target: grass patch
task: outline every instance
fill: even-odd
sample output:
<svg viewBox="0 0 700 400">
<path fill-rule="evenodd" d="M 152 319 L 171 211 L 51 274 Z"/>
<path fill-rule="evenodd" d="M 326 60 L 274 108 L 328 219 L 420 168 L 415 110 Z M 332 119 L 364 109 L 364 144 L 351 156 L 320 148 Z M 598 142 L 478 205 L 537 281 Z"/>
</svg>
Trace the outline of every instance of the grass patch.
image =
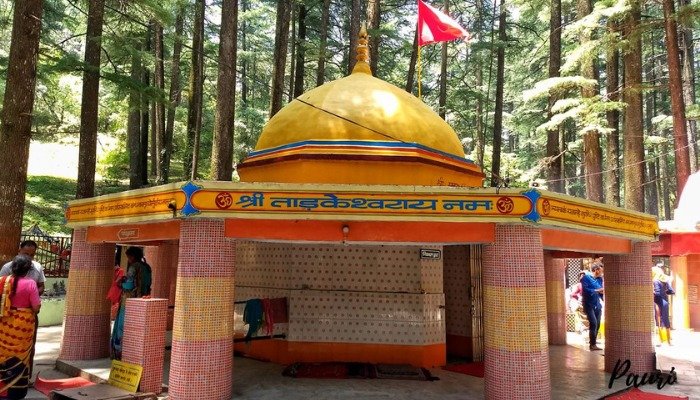
<svg viewBox="0 0 700 400">
<path fill-rule="evenodd" d="M 67 202 L 74 199 L 77 188 L 76 180 L 49 176 L 28 176 L 23 225 L 23 229 L 27 229 L 36 224 L 46 233 L 67 235 L 71 233 L 71 229 L 65 226 L 64 211 Z M 127 190 L 129 186 L 118 182 L 96 182 L 96 195 L 108 194 Z"/>
</svg>

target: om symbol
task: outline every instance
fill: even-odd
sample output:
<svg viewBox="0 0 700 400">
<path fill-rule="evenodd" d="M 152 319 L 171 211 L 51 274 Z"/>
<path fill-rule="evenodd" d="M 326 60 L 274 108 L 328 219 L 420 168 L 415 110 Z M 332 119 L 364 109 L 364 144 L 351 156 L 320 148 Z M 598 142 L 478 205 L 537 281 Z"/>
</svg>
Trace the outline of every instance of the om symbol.
<svg viewBox="0 0 700 400">
<path fill-rule="evenodd" d="M 542 203 L 542 213 L 546 216 L 550 214 L 551 208 L 550 202 L 546 199 L 544 199 Z"/>
<path fill-rule="evenodd" d="M 231 207 L 233 203 L 233 197 L 227 192 L 221 192 L 216 196 L 215 200 L 216 206 L 220 209 L 227 209 Z"/>
<path fill-rule="evenodd" d="M 508 214 L 512 212 L 514 208 L 514 204 L 513 200 L 509 197 L 501 197 L 496 201 L 496 206 L 499 212 L 504 214 Z"/>
</svg>

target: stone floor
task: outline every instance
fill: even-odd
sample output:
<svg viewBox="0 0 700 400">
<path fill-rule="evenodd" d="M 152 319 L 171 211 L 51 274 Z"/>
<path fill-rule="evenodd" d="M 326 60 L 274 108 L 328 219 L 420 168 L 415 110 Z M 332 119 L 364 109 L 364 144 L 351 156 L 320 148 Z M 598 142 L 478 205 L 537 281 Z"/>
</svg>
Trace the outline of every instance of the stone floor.
<svg viewBox="0 0 700 400">
<path fill-rule="evenodd" d="M 234 400 L 249 400 L 288 399 L 292 400 L 321 399 L 357 400 L 402 399 L 440 400 L 459 399 L 483 399 L 483 379 L 437 369 L 430 371 L 441 380 L 432 382 L 388 380 L 339 380 L 295 379 L 282 376 L 283 366 L 237 357 L 234 361 Z M 609 374 L 604 373 L 604 351 L 588 352 L 580 335 L 568 334 L 569 346 L 550 346 L 550 364 L 553 399 L 596 399 L 624 388 L 625 384 L 622 379 L 615 381 L 613 388 L 608 388 Z M 673 366 L 678 374 L 678 383 L 663 388 L 659 392 L 667 395 L 686 396 L 691 399 L 700 399 L 700 333 L 674 332 L 674 346 L 657 347 L 657 361 L 662 370 L 670 370 Z M 61 332 L 60 327 L 40 328 L 35 362 L 42 377 L 55 378 L 68 376 L 53 369 L 58 354 Z M 69 365 L 94 378 L 106 379 L 109 374 L 109 359 L 69 363 Z M 33 391 L 27 399 L 46 399 L 42 394 Z M 659 391 L 655 386 L 645 386 L 642 390 L 652 392 Z M 166 361 L 164 381 L 167 383 L 169 366 Z M 65 365 L 60 369 L 70 372 Z"/>
</svg>

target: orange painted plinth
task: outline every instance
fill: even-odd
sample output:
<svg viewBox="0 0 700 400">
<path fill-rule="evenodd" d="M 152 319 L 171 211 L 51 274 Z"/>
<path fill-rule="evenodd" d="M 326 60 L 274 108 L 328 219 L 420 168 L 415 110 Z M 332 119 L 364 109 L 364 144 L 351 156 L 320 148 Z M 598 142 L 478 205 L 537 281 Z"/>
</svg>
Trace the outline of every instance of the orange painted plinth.
<svg viewBox="0 0 700 400">
<path fill-rule="evenodd" d="M 346 343 L 294 342 L 283 340 L 265 340 L 263 341 L 252 341 L 248 343 L 235 343 L 234 350 L 244 354 L 249 357 L 281 364 L 290 364 L 296 362 L 326 362 L 330 361 L 349 362 L 360 362 L 390 364 L 408 364 L 418 367 L 431 368 L 446 365 L 446 344 L 438 344 L 422 346 Z"/>
</svg>

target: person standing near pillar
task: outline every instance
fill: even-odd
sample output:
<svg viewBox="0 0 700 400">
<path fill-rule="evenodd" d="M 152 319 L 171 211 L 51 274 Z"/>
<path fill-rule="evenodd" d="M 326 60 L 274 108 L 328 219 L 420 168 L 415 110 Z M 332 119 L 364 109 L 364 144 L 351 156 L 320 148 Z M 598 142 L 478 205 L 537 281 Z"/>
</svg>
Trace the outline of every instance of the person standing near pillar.
<svg viewBox="0 0 700 400">
<path fill-rule="evenodd" d="M 37 251 L 38 246 L 36 242 L 32 240 L 25 240 L 20 243 L 18 254 L 27 256 L 31 261 L 31 267 L 25 276 L 36 283 L 39 295 L 43 295 L 45 288 L 45 284 L 46 278 L 41 264 L 34 260 L 35 255 Z M 12 262 L 7 262 L 0 270 L 0 277 L 8 276 L 12 276 Z M 33 375 L 33 362 L 35 354 L 35 348 L 32 346 L 29 363 L 30 377 Z M 33 344 L 36 340 L 38 332 L 38 315 L 35 319 L 34 334 Z"/>
<path fill-rule="evenodd" d="M 676 293 L 670 285 L 671 280 L 670 276 L 666 275 L 661 267 L 663 264 L 658 264 L 652 268 L 652 277 L 654 297 L 654 302 L 656 306 L 656 310 L 658 314 L 656 319 L 660 341 L 663 346 L 665 341 L 668 345 L 671 345 L 669 309 L 669 300 L 668 296 Z"/>
<path fill-rule="evenodd" d="M 139 298 L 145 296 L 150 296 L 151 290 L 152 272 L 151 268 L 145 261 L 143 254 L 143 250 L 139 247 L 129 247 L 126 252 L 128 263 L 126 276 L 123 277 L 120 283 L 122 291 L 119 307 L 115 318 L 111 341 L 111 357 L 114 359 L 121 359 L 122 347 L 122 342 L 124 331 L 124 322 L 126 303 L 127 298 Z"/>
<path fill-rule="evenodd" d="M 603 265 L 601 261 L 597 261 L 592 264 L 591 269 L 592 273 L 584 275 L 581 280 L 583 292 L 583 306 L 589 322 L 589 346 L 590 350 L 602 350 L 597 345 L 597 337 L 602 315 L 602 306 L 601 301 L 604 290 L 602 282 L 603 270 Z"/>
</svg>

